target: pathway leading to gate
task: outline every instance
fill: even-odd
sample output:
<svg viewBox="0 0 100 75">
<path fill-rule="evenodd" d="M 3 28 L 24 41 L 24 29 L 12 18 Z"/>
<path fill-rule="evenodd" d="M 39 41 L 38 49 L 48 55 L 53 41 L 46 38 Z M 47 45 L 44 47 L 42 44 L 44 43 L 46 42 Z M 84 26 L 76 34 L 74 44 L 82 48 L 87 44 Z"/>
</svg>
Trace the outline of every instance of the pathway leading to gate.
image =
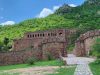
<svg viewBox="0 0 100 75">
<path fill-rule="evenodd" d="M 77 65 L 76 69 L 75 70 L 74 75 L 93 75 L 90 69 L 88 64 L 91 62 L 95 61 L 94 60 L 93 58 L 81 57 L 76 57 L 76 56 L 72 54 L 68 54 L 68 57 L 63 59 L 66 60 L 67 64 L 70 65 Z"/>
<path fill-rule="evenodd" d="M 78 64 L 75 70 L 74 75 L 93 75 L 88 65 L 89 64 L 83 63 L 85 64 Z"/>
</svg>

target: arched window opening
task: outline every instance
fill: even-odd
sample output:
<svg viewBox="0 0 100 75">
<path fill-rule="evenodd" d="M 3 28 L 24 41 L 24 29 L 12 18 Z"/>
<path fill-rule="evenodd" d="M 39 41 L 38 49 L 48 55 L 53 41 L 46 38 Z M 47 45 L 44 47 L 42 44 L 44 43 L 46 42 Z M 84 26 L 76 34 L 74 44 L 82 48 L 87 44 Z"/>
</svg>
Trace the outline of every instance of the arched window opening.
<svg viewBox="0 0 100 75">
<path fill-rule="evenodd" d="M 26 36 L 29 38 L 29 35 Z"/>
<path fill-rule="evenodd" d="M 44 33 L 43 36 L 44 38 Z"/>
<path fill-rule="evenodd" d="M 34 38 L 34 33 L 33 36 Z"/>
<path fill-rule="evenodd" d="M 50 33 L 48 33 L 48 36 L 50 36 Z"/>
<path fill-rule="evenodd" d="M 59 34 L 60 35 L 62 35 L 61 31 Z"/>
<path fill-rule="evenodd" d="M 51 33 L 51 36 L 53 36 L 53 33 Z"/>
<path fill-rule="evenodd" d="M 35 37 L 37 37 L 37 34 L 35 34 Z"/>
<path fill-rule="evenodd" d="M 39 33 L 38 36 L 39 38 Z"/>
</svg>

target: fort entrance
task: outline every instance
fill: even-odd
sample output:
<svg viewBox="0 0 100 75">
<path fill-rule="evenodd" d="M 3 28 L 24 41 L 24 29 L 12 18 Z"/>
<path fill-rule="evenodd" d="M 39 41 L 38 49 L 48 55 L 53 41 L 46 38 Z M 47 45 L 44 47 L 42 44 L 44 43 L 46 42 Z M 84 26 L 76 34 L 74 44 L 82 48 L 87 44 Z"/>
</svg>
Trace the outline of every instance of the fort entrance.
<svg viewBox="0 0 100 75">
<path fill-rule="evenodd" d="M 89 31 L 85 33 L 80 35 L 80 36 L 76 41 L 75 45 L 74 54 L 77 56 L 88 56 L 91 50 L 92 50 L 92 46 L 95 42 L 96 38 L 100 38 L 100 30 L 95 30 L 93 31 Z"/>
</svg>

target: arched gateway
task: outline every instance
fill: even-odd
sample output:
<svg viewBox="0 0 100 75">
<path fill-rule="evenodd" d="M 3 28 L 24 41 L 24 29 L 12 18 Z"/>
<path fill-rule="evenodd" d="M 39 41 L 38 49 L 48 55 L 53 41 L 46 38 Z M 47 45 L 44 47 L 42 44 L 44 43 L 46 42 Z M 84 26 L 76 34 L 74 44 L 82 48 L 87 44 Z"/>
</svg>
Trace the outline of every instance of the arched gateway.
<svg viewBox="0 0 100 75">
<path fill-rule="evenodd" d="M 95 30 L 93 31 L 89 31 L 83 34 L 76 40 L 75 45 L 74 54 L 77 56 L 87 56 L 89 53 L 92 47 L 91 47 L 94 43 L 96 38 L 100 38 L 100 30 Z"/>
</svg>

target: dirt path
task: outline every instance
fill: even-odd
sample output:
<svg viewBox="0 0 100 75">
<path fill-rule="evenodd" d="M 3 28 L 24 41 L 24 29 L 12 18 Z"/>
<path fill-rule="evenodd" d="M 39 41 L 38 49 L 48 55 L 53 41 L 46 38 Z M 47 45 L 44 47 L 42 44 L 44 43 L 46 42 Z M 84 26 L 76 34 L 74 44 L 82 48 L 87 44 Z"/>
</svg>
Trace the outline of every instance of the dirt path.
<svg viewBox="0 0 100 75">
<path fill-rule="evenodd" d="M 76 57 L 75 55 L 71 54 L 69 54 L 67 58 L 64 58 L 65 61 L 66 59 L 67 64 L 70 65 L 75 65 L 76 63 L 77 66 L 75 70 L 74 75 L 93 75 L 88 65 L 90 63 L 94 61 L 95 61 L 95 59 L 86 57 Z"/>
<path fill-rule="evenodd" d="M 86 57 L 76 57 L 76 56 L 72 54 L 68 54 L 68 57 L 67 58 L 63 58 L 67 63 L 69 65 L 75 65 L 80 64 L 80 60 L 82 62 L 86 62 L 88 64 L 94 61 L 95 61 L 95 59 Z"/>
<path fill-rule="evenodd" d="M 40 67 L 36 67 L 24 68 L 17 69 L 9 70 L 5 70 L 1 72 L 0 71 L 1 75 L 3 72 L 4 74 L 7 73 L 10 75 L 10 74 L 13 75 L 14 73 L 18 73 L 18 75 L 44 75 L 50 73 L 48 74 L 55 72 L 56 69 L 60 67 L 54 66 L 44 66 L 46 67 L 40 66 Z"/>
</svg>

